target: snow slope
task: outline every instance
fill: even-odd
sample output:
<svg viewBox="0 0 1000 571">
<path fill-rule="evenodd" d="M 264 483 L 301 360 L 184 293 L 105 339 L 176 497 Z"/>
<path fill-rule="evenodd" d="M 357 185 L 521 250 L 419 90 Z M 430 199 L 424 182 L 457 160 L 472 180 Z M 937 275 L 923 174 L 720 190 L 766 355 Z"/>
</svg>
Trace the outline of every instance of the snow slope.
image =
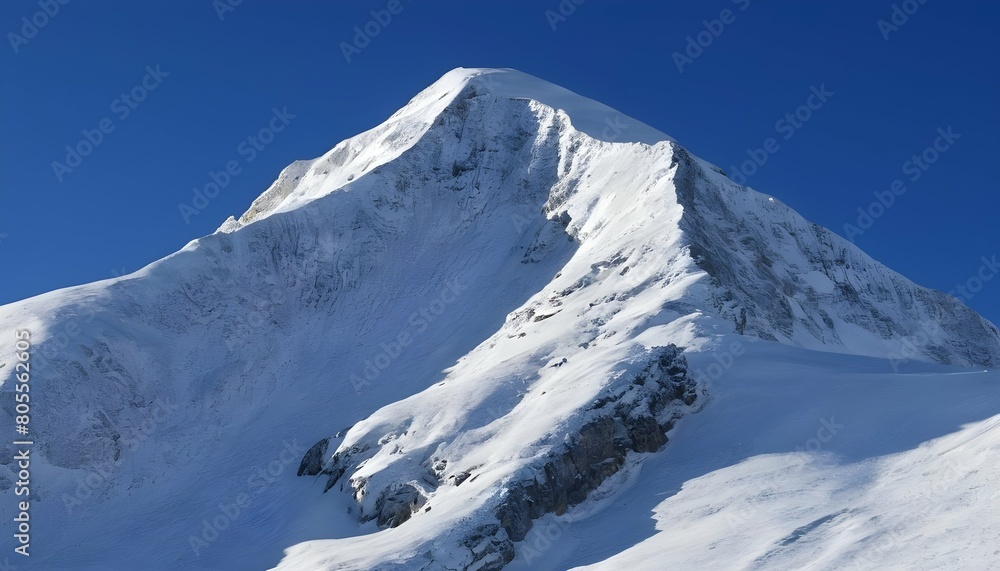
<svg viewBox="0 0 1000 571">
<path fill-rule="evenodd" d="M 1000 524 L 995 515 L 1000 503 L 1000 474 L 993 461 L 1000 448 L 1000 372 L 910 363 L 898 375 L 887 360 L 822 353 L 733 336 L 723 338 L 715 349 L 688 354 L 693 367 L 704 369 L 739 343 L 733 365 L 709 385 L 711 400 L 702 411 L 681 421 L 664 451 L 637 462 L 588 501 L 560 516 L 545 515 L 517 546 L 518 556 L 505 569 L 775 569 L 991 569 L 1000 564 L 996 546 Z M 358 561 L 375 568 L 385 561 L 371 553 L 384 548 L 377 538 L 397 548 L 392 535 L 306 543 L 293 548 L 279 569 L 310 569 Z M 447 527 L 431 533 L 445 535 Z"/>
<path fill-rule="evenodd" d="M 509 164 L 495 137 L 528 130 L 540 138 L 546 128 L 558 168 L 553 183 L 545 206 L 547 215 L 565 213 L 575 220 L 585 220 L 566 229 L 582 242 L 613 239 L 618 250 L 604 255 L 623 257 L 633 275 L 622 287 L 631 287 L 662 271 L 663 259 L 647 260 L 647 249 L 656 257 L 683 247 L 716 287 L 696 299 L 699 306 L 707 306 L 745 332 L 799 346 L 907 360 L 914 357 L 956 364 L 997 364 L 1000 331 L 945 293 L 920 288 L 878 263 L 835 234 L 805 220 L 779 201 L 729 181 L 721 170 L 681 149 L 670 137 L 612 109 L 514 70 L 457 69 L 445 75 L 379 127 L 343 142 L 321 158 L 292 164 L 238 221 L 230 220 L 222 228 L 227 231 L 340 190 L 349 182 L 410 152 L 429 158 L 419 151 L 433 143 L 432 169 L 446 169 L 450 157 L 454 189 L 489 184 L 491 165 L 482 162 L 484 151 Z M 650 244 L 656 235 L 680 232 L 673 243 Z M 526 115 L 530 118 L 515 129 L 505 120 Z M 441 130 L 459 140 L 438 139 Z M 504 191 L 503 179 L 493 189 Z"/>
<path fill-rule="evenodd" d="M 752 456 L 700 464 L 672 451 L 715 448 L 728 430 L 725 376 L 738 370 L 718 348 L 738 338 L 770 349 L 738 359 L 740 372 L 782 398 L 779 416 L 765 402 L 749 416 L 765 426 L 797 425 L 797 407 L 834 389 L 856 398 L 861 386 L 897 387 L 902 377 L 879 373 L 855 378 L 857 369 L 931 367 L 919 390 L 884 393 L 904 410 L 915 410 L 951 379 L 926 362 L 994 367 L 1000 360 L 1000 332 L 951 297 L 917 286 L 771 198 L 736 184 L 659 132 L 604 106 L 514 70 L 457 69 L 422 92 L 382 125 L 339 144 L 323 157 L 290 165 L 241 217 L 228 219 L 216 232 L 129 276 L 59 291 L 0 307 L 0 335 L 28 328 L 34 345 L 33 508 L 34 565 L 47 569 L 440 568 L 493 569 L 523 561 L 526 542 L 552 512 L 571 518 L 624 495 L 672 493 L 690 481 L 692 492 L 672 496 L 693 506 L 719 482 L 736 497 L 782 466 L 829 461 L 766 446 Z M 553 559 L 550 568 L 640 558 L 665 540 L 648 525 L 590 559 Z M 870 458 L 902 463 L 885 474 L 886 483 L 921 462 L 905 452 L 945 431 L 902 428 L 894 446 L 871 450 Z M 937 427 L 986 418 L 991 389 L 958 382 L 950 397 L 973 408 L 939 414 Z M 13 416 L 13 346 L 0 347 L 3 417 Z M 776 533 L 784 532 L 786 504 L 767 505 Z M 843 499 L 843 505 L 870 514 L 879 508 L 858 496 Z M 696 515 L 676 520 L 686 530 L 715 524 Z M 647 522 L 653 506 L 645 504 L 621 529 Z M 9 463 L 0 468 L 0 488 L 8 489 L 15 475 Z M 731 556 L 766 538 L 749 532 Z M 300 478 L 300 462 L 315 445 L 314 465 Z M 825 554 L 842 534 L 832 534 L 818 548 Z M 789 485 L 801 492 L 811 481 L 805 476 Z M 808 372 L 813 383 L 799 387 L 794 379 Z M 975 444 L 989 449 L 991 430 Z M 861 406 L 859 420 L 877 412 Z M 854 459 L 837 474 L 855 471 Z"/>
<path fill-rule="evenodd" d="M 602 502 L 589 502 L 559 518 L 545 517 L 508 569 L 729 569 L 989 569 L 998 567 L 1000 473 L 993 462 L 1000 449 L 1000 372 L 912 363 L 896 375 L 885 360 L 823 354 L 774 344 L 734 339 L 745 350 L 711 386 L 712 403 L 680 424 L 670 445 L 637 468 L 628 487 Z M 715 361 L 712 352 L 688 357 L 694 363 Z"/>
</svg>

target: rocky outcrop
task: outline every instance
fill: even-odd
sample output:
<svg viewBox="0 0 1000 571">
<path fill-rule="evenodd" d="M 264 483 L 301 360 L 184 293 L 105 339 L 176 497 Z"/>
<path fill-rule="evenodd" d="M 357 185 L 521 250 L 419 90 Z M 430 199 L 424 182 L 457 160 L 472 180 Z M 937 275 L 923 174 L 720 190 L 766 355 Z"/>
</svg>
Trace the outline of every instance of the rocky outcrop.
<svg viewBox="0 0 1000 571">
<path fill-rule="evenodd" d="M 330 440 L 330 438 L 324 438 L 311 447 L 303 458 L 297 472 L 298 476 L 319 474 L 322 470 Z"/>
<path fill-rule="evenodd" d="M 672 159 L 678 203 L 684 207 L 679 226 L 686 236 L 692 258 L 710 277 L 713 287 L 707 301 L 719 316 L 733 323 L 733 331 L 797 346 L 810 337 L 827 346 L 849 346 L 852 352 L 859 351 L 859 343 L 850 336 L 867 335 L 867 354 L 878 357 L 908 355 L 919 359 L 963 366 L 997 367 L 1000 363 L 1000 330 L 949 294 L 925 288 L 890 270 L 832 231 L 805 220 L 783 203 L 715 175 L 682 147 L 674 145 Z"/>
<path fill-rule="evenodd" d="M 686 362 L 679 348 L 671 346 L 659 348 L 655 358 L 623 388 L 612 396 L 603 398 L 594 403 L 593 409 L 600 414 L 586 423 L 562 450 L 551 452 L 547 460 L 531 470 L 532 474 L 507 483 L 495 515 L 509 538 L 515 542 L 523 539 L 531 529 L 533 520 L 548 513 L 563 514 L 568 508 L 581 502 L 606 479 L 621 470 L 629 452 L 655 452 L 667 443 L 667 433 L 685 410 L 695 403 L 697 394 L 695 382 L 688 378 Z"/>
<path fill-rule="evenodd" d="M 470 551 L 462 570 L 498 571 L 514 558 L 516 542 L 523 540 L 533 526 L 533 520 L 550 513 L 560 515 L 581 502 L 608 478 L 622 469 L 630 453 L 648 453 L 660 450 L 668 441 L 667 433 L 681 416 L 694 410 L 698 397 L 697 383 L 687 375 L 687 364 L 680 347 L 670 345 L 652 349 L 647 363 L 636 374 L 610 382 L 605 395 L 595 400 L 582 414 L 578 429 L 540 461 L 528 466 L 503 483 L 485 509 L 490 513 L 484 518 L 495 522 L 475 527 L 458 542 Z M 422 509 L 427 500 L 423 490 L 412 483 L 399 482 L 380 492 L 372 510 L 361 509 L 361 521 L 375 520 L 382 528 L 401 526 Z M 355 446 L 334 454 L 320 470 L 316 461 L 324 457 L 329 438 L 317 443 L 302 460 L 300 475 L 318 475 L 327 477 L 326 491 L 330 489 L 348 472 L 353 470 L 356 459 L 370 452 L 370 447 Z M 475 471 L 462 470 L 445 477 L 447 461 L 439 460 L 421 483 L 433 489 L 443 486 L 460 486 Z M 440 569 L 429 554 L 407 563 L 406 569 Z M 366 493 L 367 481 L 353 477 L 349 482 L 359 503 Z"/>
<path fill-rule="evenodd" d="M 509 534 L 506 538 L 504 531 L 498 524 L 486 524 L 470 534 L 462 541 L 462 545 L 470 550 L 472 554 L 472 565 L 468 565 L 465 569 L 476 569 L 480 571 L 499 571 L 515 557 L 514 545 L 509 539 Z"/>
<path fill-rule="evenodd" d="M 407 521 L 413 513 L 422 507 L 426 499 L 418 488 L 411 484 L 403 484 L 393 489 L 388 489 L 382 492 L 377 500 L 373 517 L 381 528 L 395 527 Z"/>
</svg>

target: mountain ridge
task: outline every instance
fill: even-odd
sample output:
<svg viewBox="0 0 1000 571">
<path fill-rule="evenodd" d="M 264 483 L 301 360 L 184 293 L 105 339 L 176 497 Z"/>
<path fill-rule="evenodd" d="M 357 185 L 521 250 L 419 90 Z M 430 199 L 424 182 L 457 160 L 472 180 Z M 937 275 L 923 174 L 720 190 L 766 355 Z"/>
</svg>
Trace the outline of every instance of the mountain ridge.
<svg viewBox="0 0 1000 571">
<path fill-rule="evenodd" d="M 317 485 L 286 461 L 256 501 L 276 533 L 259 516 L 209 541 L 197 525 L 155 513 L 143 514 L 169 542 L 150 566 L 226 567 L 252 556 L 278 564 L 281 548 L 296 545 L 280 567 L 348 565 L 352 568 L 449 562 L 469 568 L 500 568 L 510 560 L 534 519 L 567 509 L 601 486 L 611 486 L 669 440 L 685 416 L 710 402 L 712 379 L 691 378 L 681 359 L 710 353 L 737 331 L 743 340 L 886 358 L 923 330 L 933 333 L 911 356 L 916 361 L 995 366 L 1000 356 L 997 328 L 952 299 L 913 284 L 775 200 L 735 183 L 669 138 L 619 114 L 517 71 L 456 70 L 423 92 L 382 125 L 339 144 L 317 160 L 295 162 L 240 217 L 134 274 L 0 306 L 0 328 L 31 328 L 46 363 L 39 383 L 51 407 L 38 411 L 40 493 L 62 498 L 108 457 L 116 471 L 93 489 L 92 511 L 75 511 L 61 536 L 40 526 L 38 534 L 57 545 L 84 545 L 77 554 L 50 553 L 48 563 L 57 566 L 75 560 L 101 567 L 116 545 L 111 537 L 95 537 L 86 525 L 142 500 L 161 505 L 191 492 L 189 481 L 198 482 L 197 513 L 209 521 L 252 467 L 270 466 L 288 438 L 304 450 L 327 439 L 304 474 L 323 470 Z M 156 413 L 159 401 L 178 404 L 135 451 L 121 437 Z M 618 118 L 648 142 L 628 140 L 628 129 L 600 136 Z M 0 469 L 0 480 L 11 482 L 10 466 Z M 278 533 L 283 545 L 261 544 Z M 588 484 L 572 490 L 577 474 Z"/>
<path fill-rule="evenodd" d="M 435 118 L 464 97 L 480 93 L 538 102 L 566 115 L 566 120 L 573 129 L 605 142 L 632 142 L 652 146 L 673 144 L 681 151 L 670 161 L 683 161 L 684 166 L 704 169 L 704 177 L 724 182 L 732 196 L 742 187 L 728 180 L 719 168 L 691 154 L 669 136 L 605 106 L 528 75 L 508 69 L 457 68 L 429 87 L 381 126 L 349 139 L 318 159 L 293 163 L 239 220 L 244 222 L 228 221 L 222 227 L 227 232 L 254 218 L 265 215 L 265 203 L 277 211 L 296 189 L 311 166 L 321 161 L 329 161 L 322 174 L 329 178 L 329 169 L 346 165 L 344 173 L 350 171 L 352 160 L 339 158 L 345 148 L 370 144 L 369 139 L 398 138 L 393 119 L 407 118 L 431 108 L 430 115 Z M 742 267 L 743 273 L 754 273 L 771 287 L 782 292 L 813 290 L 809 300 L 786 299 L 765 309 L 756 307 L 761 293 L 746 291 L 733 272 L 725 271 L 736 259 L 720 262 L 703 255 L 711 249 L 718 253 L 738 250 L 736 243 L 706 247 L 716 237 L 732 233 L 705 231 L 706 221 L 699 219 L 696 202 L 709 203 L 708 193 L 687 192 L 677 194 L 689 216 L 682 216 L 682 224 L 693 237 L 691 244 L 710 276 L 728 290 L 720 295 L 719 305 L 726 304 L 729 296 L 739 296 L 743 304 L 727 317 L 744 330 L 743 317 L 751 319 L 750 330 L 765 338 L 788 342 L 803 334 L 791 326 L 804 313 L 821 316 L 820 322 L 804 324 L 805 332 L 819 339 L 799 345 L 817 349 L 828 343 L 845 344 L 843 337 L 852 337 L 853 331 L 830 331 L 831 317 L 814 298 L 830 294 L 828 280 L 843 300 L 861 301 L 851 280 L 849 262 L 865 273 L 882 266 L 832 231 L 810 224 L 772 197 L 750 193 L 758 203 L 753 210 L 741 210 L 757 216 L 763 199 L 793 214 L 795 228 L 780 229 L 795 239 L 794 233 L 813 233 L 812 246 L 836 251 L 837 268 L 823 266 L 808 269 L 812 279 L 789 285 L 790 271 L 783 276 L 772 275 L 768 268 Z M 868 314 L 851 316 L 867 329 L 875 328 L 880 337 L 926 338 L 916 352 L 934 360 L 962 365 L 978 364 L 996 366 L 999 362 L 1000 333 L 995 326 L 947 296 L 925 288 L 911 289 L 906 278 L 890 270 L 875 295 L 892 297 L 918 311 L 920 327 L 897 328 L 875 307 L 868 307 Z M 961 325 L 961 321 L 970 322 L 969 332 L 992 340 L 992 345 L 977 346 L 959 358 L 949 361 L 949 353 L 963 349 L 946 341 L 942 347 L 932 335 Z M 914 356 L 913 344 L 880 348 L 880 353 Z M 754 313 L 782 314 L 778 323 L 752 324 Z M 433 121 L 424 119 L 417 129 L 408 129 L 407 144 L 424 136 L 411 134 L 432 126 Z M 718 197 L 712 197 L 709 207 L 733 209 L 733 205 Z M 853 350 L 875 339 L 846 340 Z M 348 182 L 372 166 L 368 162 L 358 174 L 340 174 Z M 765 267 L 770 257 L 758 247 L 757 256 Z M 938 323 L 942 315 L 959 314 L 947 323 Z M 380 149 L 379 156 L 397 157 L 396 152 Z M 743 239 L 764 240 L 743 230 Z M 759 225 L 774 224 L 774 220 L 758 218 Z M 690 171 L 696 180 L 702 174 L 695 168 Z M 945 304 L 947 311 L 939 311 L 932 306 Z M 805 300 L 811 312 L 797 306 Z M 831 278 L 830 271 L 839 271 L 842 275 Z M 745 208 L 750 199 L 735 206 Z M 445 106 L 428 105 L 430 100 Z"/>
</svg>

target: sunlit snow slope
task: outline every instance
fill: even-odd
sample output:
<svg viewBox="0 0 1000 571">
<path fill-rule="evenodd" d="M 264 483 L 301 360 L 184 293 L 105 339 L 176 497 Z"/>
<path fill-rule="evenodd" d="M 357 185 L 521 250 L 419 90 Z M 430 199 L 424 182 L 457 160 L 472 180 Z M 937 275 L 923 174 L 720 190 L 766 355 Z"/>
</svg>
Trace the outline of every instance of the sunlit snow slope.
<svg viewBox="0 0 1000 571">
<path fill-rule="evenodd" d="M 949 542 L 954 526 L 907 522 L 906 491 L 949 469 L 936 455 L 962 441 L 965 466 L 995 447 L 996 374 L 978 372 L 1000 363 L 1000 334 L 993 325 L 945 294 L 917 286 L 771 198 L 734 183 L 665 135 L 598 103 L 514 70 L 458 69 L 445 75 L 380 126 L 342 142 L 320 158 L 292 163 L 244 214 L 174 254 L 129 276 L 51 293 L 0 308 L 0 336 L 30 329 L 34 346 L 32 557 L 23 568 L 56 569 L 468 569 L 660 566 L 650 555 L 686 546 L 676 565 L 785 568 L 819 560 L 833 565 L 864 556 L 865 568 L 877 568 L 904 551 L 916 567 L 963 561 L 943 548 L 921 556 L 898 546 L 922 536 Z M 996 528 L 979 503 L 937 495 L 930 499 L 975 519 L 967 531 L 984 538 Z M 4 422 L 13 425 L 13 342 L 0 346 Z M 826 404 L 845 428 L 815 451 L 807 444 L 826 418 Z M 948 494 L 998 489 L 986 465 Z M 724 528 L 750 503 L 760 518 L 736 535 Z M 9 491 L 15 475 L 10 463 L 0 469 L 0 485 Z M 13 496 L 3 506 L 3 531 L 10 538 Z M 544 550 L 532 541 L 545 529 L 554 530 Z M 900 539 L 896 549 L 880 547 L 887 532 Z"/>
<path fill-rule="evenodd" d="M 603 501 L 586 503 L 562 517 L 541 519 L 508 569 L 717 569 L 993 569 L 1000 565 L 1000 517 L 1000 473 L 995 462 L 1000 446 L 1000 371 L 972 370 L 913 362 L 905 365 L 897 375 L 886 360 L 833 355 L 727 337 L 724 347 L 739 346 L 733 365 L 709 387 L 713 400 L 702 412 L 683 421 L 665 450 L 644 462 L 627 487 Z M 707 367 L 728 350 L 691 356 L 692 366 Z"/>
</svg>

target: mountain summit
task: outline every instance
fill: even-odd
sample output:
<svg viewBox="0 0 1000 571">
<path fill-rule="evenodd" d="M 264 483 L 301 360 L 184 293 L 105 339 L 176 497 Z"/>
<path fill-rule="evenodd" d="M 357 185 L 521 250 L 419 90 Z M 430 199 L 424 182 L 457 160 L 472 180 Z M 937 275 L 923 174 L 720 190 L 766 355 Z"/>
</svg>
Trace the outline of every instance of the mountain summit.
<svg viewBox="0 0 1000 571">
<path fill-rule="evenodd" d="M 738 331 L 811 348 L 877 356 L 915 352 L 906 339 L 928 337 L 916 350 L 922 358 L 952 364 L 997 366 L 1000 341 L 997 329 L 947 294 L 920 288 L 876 262 L 836 234 L 808 222 L 775 199 L 731 182 L 720 169 L 684 151 L 671 137 L 606 106 L 529 75 L 510 69 L 458 69 L 448 73 L 378 127 L 341 143 L 321 158 L 292 164 L 238 221 L 226 221 L 225 231 L 350 187 L 352 180 L 432 145 L 450 155 L 451 164 L 437 163 L 435 172 L 452 169 L 451 186 L 459 185 L 489 201 L 490 191 L 482 192 L 483 183 L 501 194 L 508 194 L 501 181 L 481 179 L 490 170 L 481 161 L 486 151 L 509 163 L 517 150 L 497 139 L 508 109 L 512 118 L 528 113 L 533 143 L 541 140 L 543 129 L 559 131 L 555 141 L 549 132 L 549 145 L 555 145 L 558 173 L 543 206 L 547 214 L 566 214 L 576 221 L 566 231 L 590 225 L 609 226 L 599 237 L 587 231 L 587 240 L 608 243 L 615 235 L 651 232 L 660 236 L 677 235 L 678 245 L 705 274 L 708 296 L 697 300 L 700 309 L 733 322 Z M 669 270 L 661 258 L 645 263 L 638 251 L 649 245 L 637 236 L 606 255 L 624 265 L 620 273 L 639 271 L 644 279 Z M 602 167 L 618 158 L 605 156 L 610 148 L 626 154 L 630 161 L 608 171 Z M 680 206 L 679 217 L 666 216 L 669 209 Z M 443 130 L 450 132 L 456 141 L 440 139 Z M 612 222 L 608 209 L 620 216 Z M 663 190 L 671 194 L 664 205 Z M 593 140 L 595 149 L 582 148 Z"/>
<path fill-rule="evenodd" d="M 342 142 L 320 158 L 292 163 L 244 214 L 178 252 L 128 276 L 46 294 L 0 308 L 2 330 L 31 329 L 39 360 L 35 389 L 45 400 L 35 413 L 38 541 L 49 545 L 41 559 L 51 567 L 242 568 L 275 565 L 282 569 L 499 569 L 521 557 L 534 524 L 614 496 L 696 411 L 711 409 L 719 370 L 731 368 L 751 343 L 786 359 L 829 359 L 829 368 L 864 369 L 877 362 L 993 367 L 1000 365 L 1000 334 L 996 327 L 946 294 L 919 287 L 772 198 L 730 181 L 720 169 L 692 155 L 671 138 L 603 105 L 513 69 L 454 69 L 379 126 Z M 0 354 L 6 396 L 13 394 L 13 347 Z M 122 550 L 122 540 L 145 541 L 155 531 L 154 549 Z M 0 474 L 8 485 L 17 477 L 9 464 Z"/>
</svg>

